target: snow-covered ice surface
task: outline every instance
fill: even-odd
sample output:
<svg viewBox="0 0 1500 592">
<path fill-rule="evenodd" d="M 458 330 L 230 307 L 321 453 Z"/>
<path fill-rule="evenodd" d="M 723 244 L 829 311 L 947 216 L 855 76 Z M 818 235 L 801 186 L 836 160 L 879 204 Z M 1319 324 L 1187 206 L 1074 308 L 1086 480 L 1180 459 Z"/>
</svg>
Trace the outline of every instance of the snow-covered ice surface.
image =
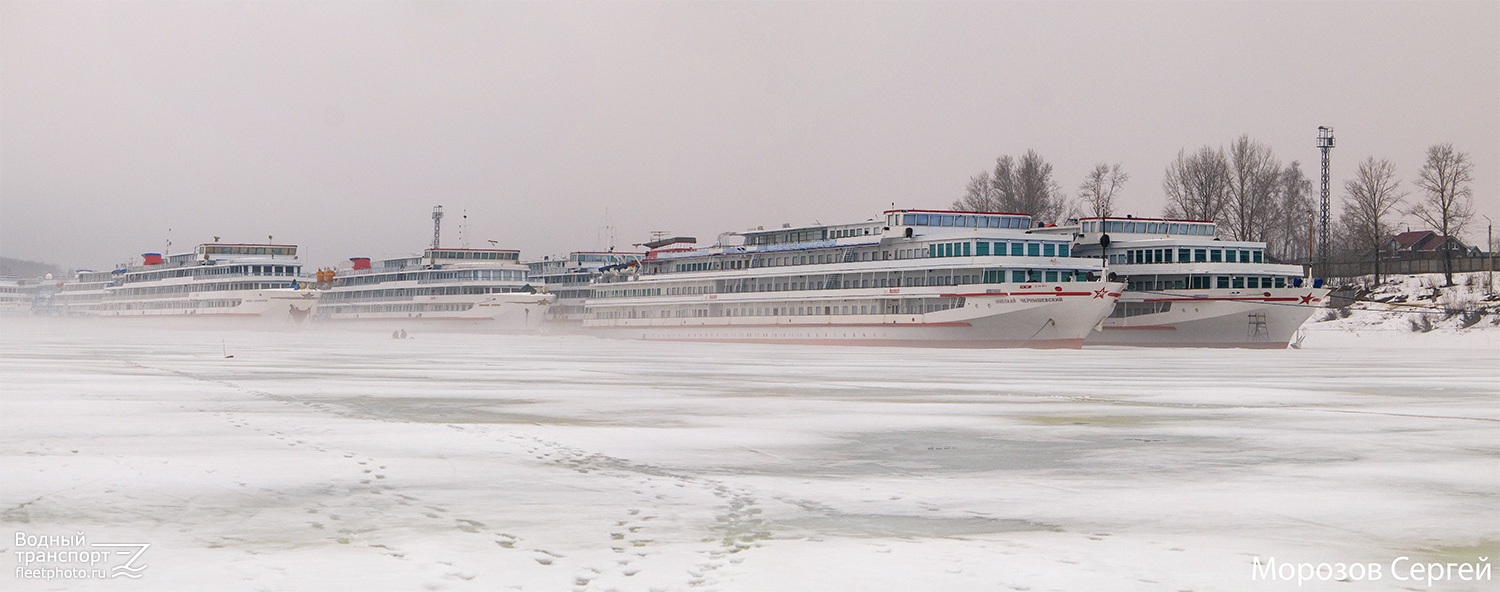
<svg viewBox="0 0 1500 592">
<path fill-rule="evenodd" d="M 0 574 L 5 590 L 862 590 L 1307 590 L 1426 589 L 1425 582 L 1288 582 L 1252 580 L 1253 558 L 1300 562 L 1473 561 L 1500 558 L 1500 330 L 1413 332 L 1336 322 L 1312 323 L 1302 350 L 1147 350 L 1017 351 L 661 344 L 586 338 L 419 334 L 408 340 L 357 332 L 152 329 L 147 322 L 99 324 L 0 320 L 0 518 L 9 530 L 40 535 L 86 534 L 89 541 L 150 543 L 140 580 L 31 581 Z M 1493 589 L 1493 582 L 1439 582 L 1433 590 Z M 13 534 L 2 532 L 0 548 L 15 566 Z"/>
</svg>

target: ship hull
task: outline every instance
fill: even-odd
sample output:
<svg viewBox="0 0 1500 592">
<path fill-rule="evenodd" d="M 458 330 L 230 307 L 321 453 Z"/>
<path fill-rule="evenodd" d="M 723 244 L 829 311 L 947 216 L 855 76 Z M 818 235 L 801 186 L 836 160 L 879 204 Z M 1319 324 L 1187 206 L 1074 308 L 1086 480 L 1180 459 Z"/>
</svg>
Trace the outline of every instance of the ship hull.
<svg viewBox="0 0 1500 592">
<path fill-rule="evenodd" d="M 1118 283 L 1074 282 L 1053 284 L 960 286 L 962 293 L 952 288 L 903 288 L 862 294 L 855 290 L 835 297 L 849 298 L 890 296 L 964 298 L 962 307 L 919 314 L 807 315 L 648 319 L 589 319 L 584 327 L 595 334 L 613 338 L 672 341 L 909 347 L 1074 349 L 1082 347 L 1088 334 L 1111 310 L 1122 286 Z"/>
<path fill-rule="evenodd" d="M 314 319 L 322 326 L 388 331 L 417 330 L 452 332 L 502 333 L 523 333 L 536 332 L 542 328 L 547 308 L 552 299 L 547 294 L 496 294 L 470 298 L 435 296 L 419 297 L 403 302 L 348 305 L 320 305 Z"/>
<path fill-rule="evenodd" d="M 1325 301 L 1328 289 L 1277 288 L 1260 290 L 1196 290 L 1189 292 L 1155 292 L 1147 294 L 1127 291 L 1120 298 L 1119 309 L 1124 312 L 1136 307 L 1165 310 L 1132 316 L 1107 318 L 1101 326 L 1102 330 L 1090 333 L 1086 346 L 1197 347 L 1270 349 L 1286 349 L 1301 326 Z"/>
<path fill-rule="evenodd" d="M 208 319 L 234 319 L 270 323 L 299 323 L 311 315 L 318 296 L 313 291 L 287 289 L 283 290 L 265 290 L 223 291 L 200 294 L 190 298 L 152 299 L 107 302 L 81 315 L 99 318 L 130 319 L 181 319 L 185 320 Z"/>
</svg>

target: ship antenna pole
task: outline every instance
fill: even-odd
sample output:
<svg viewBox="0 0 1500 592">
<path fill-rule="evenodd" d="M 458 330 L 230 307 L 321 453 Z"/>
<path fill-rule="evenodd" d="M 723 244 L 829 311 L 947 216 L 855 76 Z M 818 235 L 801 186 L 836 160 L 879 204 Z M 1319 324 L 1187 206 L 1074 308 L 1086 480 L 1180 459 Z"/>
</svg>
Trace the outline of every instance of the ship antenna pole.
<svg viewBox="0 0 1500 592">
<path fill-rule="evenodd" d="M 438 205 L 433 208 L 432 215 L 432 219 L 434 223 L 434 232 L 432 244 L 432 248 L 436 249 L 440 248 L 440 242 L 441 220 L 443 216 L 442 206 Z"/>
</svg>

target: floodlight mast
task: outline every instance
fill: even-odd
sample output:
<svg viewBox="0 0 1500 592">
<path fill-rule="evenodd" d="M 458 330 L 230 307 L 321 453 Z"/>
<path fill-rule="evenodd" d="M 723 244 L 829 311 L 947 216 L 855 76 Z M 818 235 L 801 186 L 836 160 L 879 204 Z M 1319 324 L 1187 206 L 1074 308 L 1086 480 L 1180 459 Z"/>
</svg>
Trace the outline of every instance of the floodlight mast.
<svg viewBox="0 0 1500 592">
<path fill-rule="evenodd" d="M 1319 263 L 1327 263 L 1329 259 L 1330 211 L 1330 153 L 1335 144 L 1333 128 L 1325 126 L 1318 127 L 1317 145 L 1322 154 L 1321 179 L 1320 208 L 1321 217 L 1320 221 L 1317 259 Z"/>
</svg>

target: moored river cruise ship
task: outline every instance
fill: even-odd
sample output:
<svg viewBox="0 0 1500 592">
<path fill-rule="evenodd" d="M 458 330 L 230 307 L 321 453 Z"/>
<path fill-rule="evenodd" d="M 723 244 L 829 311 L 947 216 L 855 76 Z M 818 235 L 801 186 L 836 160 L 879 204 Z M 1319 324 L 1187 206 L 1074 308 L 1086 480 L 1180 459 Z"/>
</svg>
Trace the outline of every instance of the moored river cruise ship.
<svg viewBox="0 0 1500 592">
<path fill-rule="evenodd" d="M 285 322 L 300 322 L 312 312 L 317 296 L 316 292 L 301 284 L 297 246 L 284 244 L 231 244 L 211 243 L 198 245 L 193 252 L 163 256 L 159 253 L 144 253 L 140 264 L 125 265 L 109 272 L 83 272 L 59 293 L 59 305 L 67 314 L 117 318 L 238 318 Z"/>
<path fill-rule="evenodd" d="M 25 280 L 17 277 L 7 276 L 0 276 L 0 316 L 21 316 L 30 315 L 33 311 L 33 302 L 38 282 L 34 280 Z"/>
<path fill-rule="evenodd" d="M 1266 348 L 1287 348 L 1301 326 L 1324 302 L 1329 291 L 1304 278 L 1303 266 L 1275 263 L 1266 258 L 1266 243 L 1216 239 L 1216 224 L 1209 221 L 1107 217 L 1080 219 L 1077 226 L 1051 228 L 1047 231 L 1070 234 L 1076 239 L 1074 255 L 1107 259 L 1109 273 L 1127 282 L 1120 301 L 1099 331 L 1089 335 L 1086 345 Z"/>
<path fill-rule="evenodd" d="M 639 266 L 605 273 L 595 284 L 584 325 L 606 336 L 653 340 L 906 346 L 1077 348 L 1113 307 L 1122 285 L 1101 280 L 1101 261 L 1070 256 L 1071 237 L 1030 233 L 1031 218 L 1023 214 L 892 209 L 879 218 L 859 223 L 761 229 L 721 235 L 718 245 L 700 246 L 688 237 L 669 238 L 645 244 L 649 251 Z"/>
<path fill-rule="evenodd" d="M 368 257 L 354 257 L 344 268 L 320 272 L 319 286 L 324 288 L 316 313 L 317 321 L 387 330 L 430 329 L 506 333 L 526 332 L 539 328 L 554 296 L 542 292 L 528 283 L 528 268 L 519 262 L 519 251 L 495 249 L 428 248 L 421 255 L 381 260 L 374 264 Z"/>
<path fill-rule="evenodd" d="M 545 257 L 541 260 L 528 262 L 530 281 L 540 283 L 555 299 L 546 313 L 545 328 L 550 332 L 572 333 L 582 329 L 582 322 L 586 315 L 585 303 L 592 293 L 592 282 L 606 271 L 638 265 L 645 253 L 611 251 L 574 251 L 565 256 Z"/>
</svg>

